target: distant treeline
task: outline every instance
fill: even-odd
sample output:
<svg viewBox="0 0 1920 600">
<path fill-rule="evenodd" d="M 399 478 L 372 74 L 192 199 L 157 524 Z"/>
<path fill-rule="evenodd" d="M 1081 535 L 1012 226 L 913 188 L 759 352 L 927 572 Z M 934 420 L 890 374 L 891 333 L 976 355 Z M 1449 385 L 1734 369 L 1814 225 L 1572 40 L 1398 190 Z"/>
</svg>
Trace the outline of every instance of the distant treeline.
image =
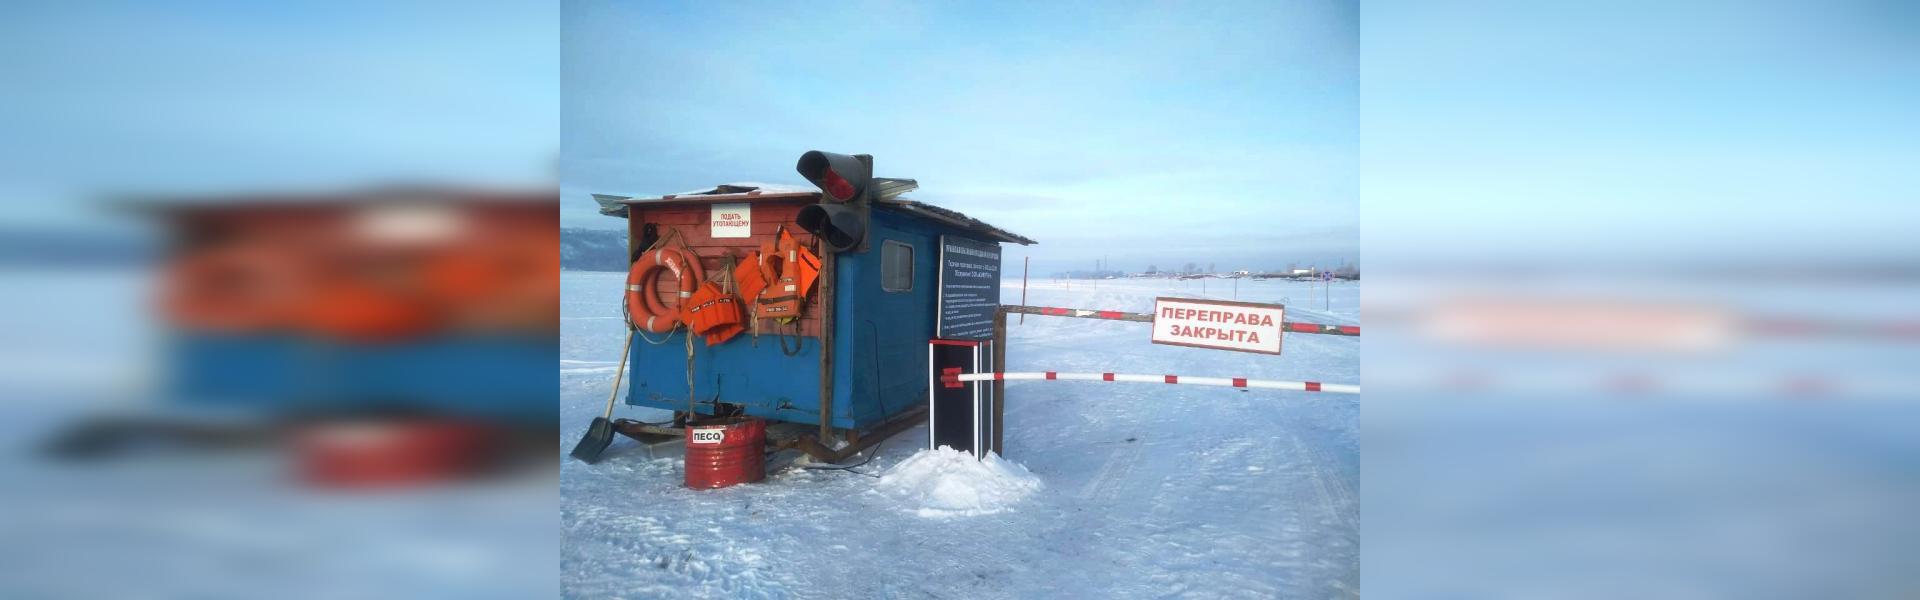
<svg viewBox="0 0 1920 600">
<path fill-rule="evenodd" d="M 624 271 L 628 269 L 626 231 L 576 228 L 561 228 L 561 267 L 567 270 L 598 271 Z"/>
<path fill-rule="evenodd" d="M 149 265 L 161 255 L 164 245 L 160 239 L 150 234 L 106 231 L 37 229 L 0 226 L 0 266 L 67 267 L 133 267 Z"/>
</svg>

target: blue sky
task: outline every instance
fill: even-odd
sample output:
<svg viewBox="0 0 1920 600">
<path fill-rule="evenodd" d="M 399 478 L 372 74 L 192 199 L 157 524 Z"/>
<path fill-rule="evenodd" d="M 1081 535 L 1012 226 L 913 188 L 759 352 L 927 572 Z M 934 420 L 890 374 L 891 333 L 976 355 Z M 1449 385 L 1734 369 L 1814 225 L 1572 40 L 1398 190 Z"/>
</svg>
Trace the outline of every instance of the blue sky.
<svg viewBox="0 0 1920 600">
<path fill-rule="evenodd" d="M 1385 0 L 1364 5 L 1362 130 L 1364 242 L 1376 276 L 1400 265 L 1565 264 L 1670 268 L 1733 264 L 1809 267 L 1809 262 L 1914 260 L 1913 224 L 1920 221 L 1920 170 L 1920 4 L 1893 1 L 1619 2 L 1584 4 L 1490 3 L 1471 10 L 1425 2 Z"/>
<path fill-rule="evenodd" d="M 514 0 L 430 3 L 346 2 L 10 3 L 0 9 L 0 109 L 0 186 L 7 223 L 57 227 L 104 226 L 97 203 L 102 195 L 222 193 L 293 190 L 335 190 L 401 182 L 549 189 L 555 184 L 559 137 L 559 7 L 549 2 Z"/>
<path fill-rule="evenodd" d="M 922 187 L 913 197 L 959 210 L 1041 241 L 1030 249 L 1038 270 L 1092 267 L 1103 255 L 1119 268 L 1216 263 L 1221 270 L 1358 260 L 1358 22 L 1352 3 L 1215 3 L 1188 5 L 930 3 L 916 7 L 886 3 L 677 5 L 655 3 L 569 2 L 562 13 L 562 219 L 569 226 L 618 227 L 620 221 L 595 215 L 590 193 L 657 195 L 739 180 L 801 184 L 792 164 L 805 149 L 874 154 L 877 175 L 917 178 Z"/>
</svg>

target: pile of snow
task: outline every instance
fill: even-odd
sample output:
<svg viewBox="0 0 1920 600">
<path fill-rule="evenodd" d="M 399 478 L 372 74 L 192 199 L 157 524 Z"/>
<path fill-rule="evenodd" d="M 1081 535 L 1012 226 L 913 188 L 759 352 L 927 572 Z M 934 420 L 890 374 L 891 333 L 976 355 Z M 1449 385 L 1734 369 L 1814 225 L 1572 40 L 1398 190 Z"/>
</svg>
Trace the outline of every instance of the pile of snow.
<svg viewBox="0 0 1920 600">
<path fill-rule="evenodd" d="M 886 471 L 876 485 L 878 492 L 902 502 L 909 510 L 923 517 L 954 517 L 990 514 L 1002 511 L 1043 487 L 1041 480 L 1021 465 L 990 454 L 982 460 L 946 446 L 931 450 L 922 450 Z"/>
</svg>

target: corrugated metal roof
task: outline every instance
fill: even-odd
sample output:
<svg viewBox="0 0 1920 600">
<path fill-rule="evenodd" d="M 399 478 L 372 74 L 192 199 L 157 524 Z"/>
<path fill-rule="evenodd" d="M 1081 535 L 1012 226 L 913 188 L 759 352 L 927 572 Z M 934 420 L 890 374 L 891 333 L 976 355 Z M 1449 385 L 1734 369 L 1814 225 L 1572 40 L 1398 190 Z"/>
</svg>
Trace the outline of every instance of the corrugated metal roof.
<svg viewBox="0 0 1920 600">
<path fill-rule="evenodd" d="M 902 198 L 887 198 L 876 202 L 879 208 L 895 210 L 948 224 L 964 230 L 983 235 L 994 241 L 1031 245 L 1038 243 L 1033 240 L 1005 230 L 955 211 L 916 201 Z"/>
<path fill-rule="evenodd" d="M 627 206 L 622 202 L 633 198 L 629 196 L 620 196 L 608 194 L 593 193 L 592 197 L 600 207 L 599 212 L 604 215 L 626 218 L 628 214 Z"/>
<path fill-rule="evenodd" d="M 1005 230 L 953 210 L 898 197 L 917 188 L 917 180 L 894 178 L 875 178 L 876 208 L 895 211 L 939 222 L 986 237 L 994 241 L 1027 245 L 1038 244 L 1034 240 Z M 791 198 L 818 198 L 819 192 L 811 189 L 773 184 L 745 183 L 732 183 L 693 193 L 668 195 L 657 198 L 640 198 L 593 193 L 602 214 L 626 218 L 629 205 L 658 202 L 693 202 L 704 203 Z"/>
<path fill-rule="evenodd" d="M 709 204 L 727 202 L 744 202 L 758 200 L 783 199 L 818 200 L 819 192 L 782 192 L 764 193 L 756 191 L 734 193 L 715 194 L 670 195 L 656 198 L 637 198 L 595 194 L 596 202 L 601 203 L 601 214 L 625 218 L 628 214 L 628 207 L 637 204 L 673 204 L 677 203 L 698 204 Z"/>
</svg>

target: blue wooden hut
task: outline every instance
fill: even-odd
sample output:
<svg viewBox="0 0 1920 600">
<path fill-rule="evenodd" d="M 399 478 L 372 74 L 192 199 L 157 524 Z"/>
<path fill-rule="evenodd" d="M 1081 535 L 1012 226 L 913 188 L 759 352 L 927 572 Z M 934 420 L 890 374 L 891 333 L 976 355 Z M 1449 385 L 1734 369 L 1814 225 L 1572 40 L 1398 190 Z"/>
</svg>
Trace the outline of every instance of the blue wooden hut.
<svg viewBox="0 0 1920 600">
<path fill-rule="evenodd" d="M 838 253 L 825 250 L 794 222 L 801 208 L 822 201 L 818 191 L 753 184 L 723 185 L 703 192 L 650 198 L 631 198 L 597 195 L 603 213 L 628 219 L 631 256 L 638 256 L 649 240 L 676 234 L 698 255 L 709 278 L 720 276 L 729 256 L 738 259 L 786 229 L 821 255 L 821 279 L 796 323 L 761 320 L 757 335 L 747 333 L 711 348 L 697 338 L 689 345 L 686 330 L 636 338 L 629 356 L 628 404 L 698 415 L 742 413 L 776 422 L 818 426 L 820 439 L 837 430 L 851 440 L 923 415 L 928 384 L 927 341 L 935 337 L 941 306 L 943 242 L 991 249 L 997 258 L 999 243 L 1034 244 L 1031 240 L 953 211 L 899 197 L 918 185 L 911 180 L 878 179 L 865 242 L 860 248 Z M 991 288 L 978 292 L 998 299 L 996 257 Z M 620 431 L 633 435 L 635 426 L 629 421 Z"/>
</svg>

